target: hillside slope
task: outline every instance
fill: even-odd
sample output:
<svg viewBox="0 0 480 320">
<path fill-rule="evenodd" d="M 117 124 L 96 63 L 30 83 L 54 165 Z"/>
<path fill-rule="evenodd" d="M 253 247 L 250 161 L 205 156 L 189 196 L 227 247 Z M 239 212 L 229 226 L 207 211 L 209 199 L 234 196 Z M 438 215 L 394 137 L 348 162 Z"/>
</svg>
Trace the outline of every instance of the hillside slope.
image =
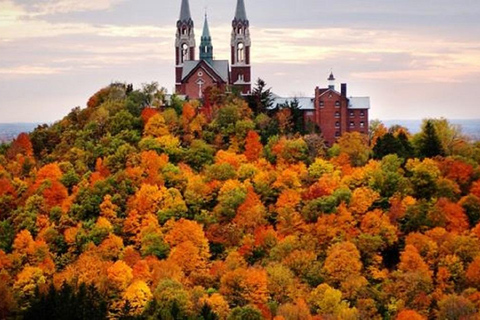
<svg viewBox="0 0 480 320">
<path fill-rule="evenodd" d="M 480 197 L 480 147 L 446 134 L 441 122 L 425 126 L 423 133 L 412 137 L 401 126 L 388 131 L 379 123 L 369 138 L 356 133 L 343 136 L 336 145 L 327 151 L 319 134 L 299 135 L 294 111 L 286 108 L 275 114 L 256 113 L 239 97 L 212 92 L 206 103 L 173 101 L 170 108 L 156 107 L 164 104 L 162 91 L 151 85 L 138 90 L 117 83 L 101 90 L 89 100 L 85 109 L 75 109 L 59 122 L 19 136 L 11 145 L 0 149 L 0 318 L 38 319 L 332 319 L 475 319 L 480 309 Z"/>
</svg>

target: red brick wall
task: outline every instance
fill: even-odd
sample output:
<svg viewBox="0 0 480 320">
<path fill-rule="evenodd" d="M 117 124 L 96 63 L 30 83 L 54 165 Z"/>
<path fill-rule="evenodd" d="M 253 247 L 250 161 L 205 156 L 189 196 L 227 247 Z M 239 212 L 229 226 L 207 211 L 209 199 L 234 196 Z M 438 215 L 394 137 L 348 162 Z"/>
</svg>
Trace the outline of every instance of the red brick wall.
<svg viewBox="0 0 480 320">
<path fill-rule="evenodd" d="M 199 91 L 199 87 L 197 83 L 198 80 L 201 79 L 204 81 L 202 88 L 204 90 L 208 87 L 218 86 L 217 85 L 212 77 L 206 72 L 204 68 L 200 67 L 193 72 L 190 77 L 186 79 L 182 84 L 181 89 L 181 94 L 185 94 L 191 99 L 200 99 Z M 201 71 L 204 75 L 200 76 L 197 74 Z"/>
<path fill-rule="evenodd" d="M 179 66 L 181 67 L 176 67 L 176 84 L 180 83 L 181 81 L 183 69 L 183 67 Z"/>
<path fill-rule="evenodd" d="M 348 131 L 347 122 L 348 101 L 347 98 L 334 91 L 328 91 L 322 94 L 318 88 L 315 91 L 315 96 L 316 122 L 319 127 L 328 146 L 332 146 L 335 142 L 344 132 Z"/>
<path fill-rule="evenodd" d="M 351 132 L 359 132 L 364 134 L 368 134 L 369 117 L 368 116 L 368 109 L 350 109 L 348 113 L 348 131 Z M 363 122 L 363 127 L 362 125 Z"/>
</svg>

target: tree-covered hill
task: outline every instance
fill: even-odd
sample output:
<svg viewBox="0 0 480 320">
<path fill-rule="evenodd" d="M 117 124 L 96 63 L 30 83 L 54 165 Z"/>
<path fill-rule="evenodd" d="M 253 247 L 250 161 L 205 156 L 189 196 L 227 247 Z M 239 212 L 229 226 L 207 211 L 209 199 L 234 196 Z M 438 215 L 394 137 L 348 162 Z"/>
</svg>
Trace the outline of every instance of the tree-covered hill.
<svg viewBox="0 0 480 320">
<path fill-rule="evenodd" d="M 480 308 L 480 145 L 469 142 L 456 127 L 443 120 L 426 120 L 420 133 L 413 136 L 402 126 L 388 128 L 373 120 L 369 137 L 348 132 L 329 150 L 318 131 L 303 132 L 304 124 L 294 104 L 270 110 L 268 89 L 259 88 L 248 102 L 237 96 L 211 90 L 203 102 L 168 97 L 154 83 L 135 90 L 129 85 L 113 84 L 92 95 L 85 108 L 74 108 L 65 118 L 53 124 L 40 126 L 30 134 L 21 134 L 11 144 L 0 146 L 0 319 L 404 319 L 478 319 Z"/>
</svg>

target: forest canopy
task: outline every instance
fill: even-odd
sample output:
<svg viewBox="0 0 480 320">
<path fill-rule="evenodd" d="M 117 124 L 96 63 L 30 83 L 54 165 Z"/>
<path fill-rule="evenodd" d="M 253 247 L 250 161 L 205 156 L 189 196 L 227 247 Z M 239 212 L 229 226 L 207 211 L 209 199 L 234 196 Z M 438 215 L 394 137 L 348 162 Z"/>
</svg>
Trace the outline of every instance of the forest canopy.
<svg viewBox="0 0 480 320">
<path fill-rule="evenodd" d="M 327 148 L 318 130 L 307 130 L 293 105 L 271 108 L 267 94 L 260 88 L 251 100 L 211 90 L 204 101 L 183 101 L 174 96 L 168 100 L 164 90 L 154 83 L 135 90 L 129 85 L 115 83 L 100 90 L 89 99 L 86 108 L 75 108 L 63 119 L 51 125 L 43 125 L 0 148 L 0 319 L 9 319 L 341 319 L 478 319 L 480 304 L 480 144 L 471 141 L 445 119 L 426 119 L 419 134 L 413 135 L 401 126 L 386 128 L 380 121 L 372 121 L 369 136 L 346 132 L 333 147 Z"/>
</svg>

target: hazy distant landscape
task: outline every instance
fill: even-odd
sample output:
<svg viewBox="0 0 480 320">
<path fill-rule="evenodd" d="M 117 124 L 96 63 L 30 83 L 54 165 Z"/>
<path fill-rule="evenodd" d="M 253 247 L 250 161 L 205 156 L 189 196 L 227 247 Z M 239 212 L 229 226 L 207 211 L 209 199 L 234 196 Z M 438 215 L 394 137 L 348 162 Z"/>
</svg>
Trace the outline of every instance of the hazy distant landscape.
<svg viewBox="0 0 480 320">
<path fill-rule="evenodd" d="M 0 143 L 11 142 L 19 133 L 32 131 L 41 123 L 0 123 Z M 480 140 L 480 119 L 457 119 L 455 120 L 448 120 L 453 124 L 461 126 L 464 133 L 473 140 Z M 382 122 L 388 127 L 395 125 L 400 125 L 408 128 L 411 133 L 414 134 L 419 132 L 421 128 L 422 120 L 386 120 Z"/>
<path fill-rule="evenodd" d="M 460 125 L 464 134 L 465 134 L 472 139 L 476 140 L 480 140 L 480 119 L 458 119 L 450 120 L 449 118 L 449 122 L 455 125 Z M 422 120 L 386 120 L 382 122 L 388 127 L 397 124 L 405 127 L 409 129 L 409 131 L 413 134 L 420 132 L 421 128 Z"/>
<path fill-rule="evenodd" d="M 12 141 L 19 134 L 23 132 L 27 132 L 27 133 L 32 131 L 40 124 L 38 123 L 0 123 L 0 143 L 3 143 Z"/>
</svg>

